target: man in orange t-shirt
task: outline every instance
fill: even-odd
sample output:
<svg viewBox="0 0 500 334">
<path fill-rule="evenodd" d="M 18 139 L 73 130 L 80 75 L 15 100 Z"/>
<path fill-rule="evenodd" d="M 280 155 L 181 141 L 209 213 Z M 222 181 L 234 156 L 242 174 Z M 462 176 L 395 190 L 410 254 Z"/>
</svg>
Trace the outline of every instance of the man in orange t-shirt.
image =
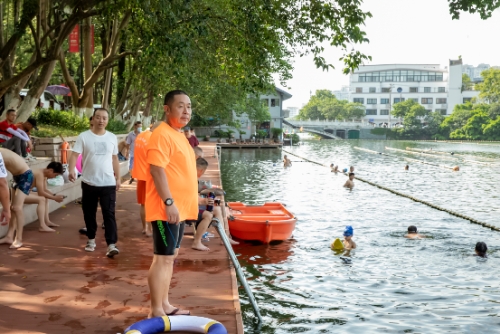
<svg viewBox="0 0 500 334">
<path fill-rule="evenodd" d="M 133 168 L 131 170 L 131 177 L 138 180 L 136 189 L 137 199 L 137 203 L 140 204 L 140 214 L 143 227 L 142 233 L 149 237 L 152 235 L 151 229 L 151 225 L 146 223 L 145 213 L 146 191 L 146 180 L 150 177 L 149 166 L 147 163 L 147 152 L 146 147 L 154 128 L 150 131 L 148 130 L 140 133 L 135 140 Z"/>
<path fill-rule="evenodd" d="M 185 220 L 196 220 L 198 215 L 197 175 L 195 155 L 193 150 L 180 129 L 187 125 L 191 118 L 191 101 L 185 92 L 177 90 L 166 94 L 164 104 L 166 122 L 162 122 L 153 132 L 147 144 L 147 163 L 150 168 L 150 176 L 146 182 L 146 202 L 145 206 L 146 220 L 151 222 L 153 233 L 154 255 L 148 278 L 151 300 L 151 308 L 150 317 L 155 317 L 169 315 L 189 315 L 190 311 L 178 309 L 169 303 L 168 296 L 174 260 L 178 253 L 184 230 Z"/>
</svg>

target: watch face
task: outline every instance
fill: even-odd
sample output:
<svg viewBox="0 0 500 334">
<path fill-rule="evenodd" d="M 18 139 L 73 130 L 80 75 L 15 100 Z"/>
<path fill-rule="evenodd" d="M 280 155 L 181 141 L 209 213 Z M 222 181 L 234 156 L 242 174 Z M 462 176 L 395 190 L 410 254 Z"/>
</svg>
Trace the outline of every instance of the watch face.
<svg viewBox="0 0 500 334">
<path fill-rule="evenodd" d="M 169 206 L 173 204 L 173 200 L 171 199 L 167 199 L 165 202 L 166 205 Z"/>
</svg>

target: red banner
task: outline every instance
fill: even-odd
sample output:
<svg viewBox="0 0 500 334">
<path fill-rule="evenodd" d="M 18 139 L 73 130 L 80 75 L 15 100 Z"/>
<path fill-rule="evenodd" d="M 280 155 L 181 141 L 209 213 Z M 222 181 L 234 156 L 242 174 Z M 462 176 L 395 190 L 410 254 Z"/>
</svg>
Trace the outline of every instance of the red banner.
<svg viewBox="0 0 500 334">
<path fill-rule="evenodd" d="M 79 48 L 79 25 L 77 24 L 72 31 L 69 36 L 69 52 L 73 53 L 77 53 L 80 51 Z"/>
</svg>

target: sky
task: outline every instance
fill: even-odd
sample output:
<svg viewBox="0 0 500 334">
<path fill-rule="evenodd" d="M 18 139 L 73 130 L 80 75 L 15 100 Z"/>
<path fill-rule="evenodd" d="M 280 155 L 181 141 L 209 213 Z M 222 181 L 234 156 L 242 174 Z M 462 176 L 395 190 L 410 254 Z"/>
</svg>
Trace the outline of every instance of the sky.
<svg viewBox="0 0 500 334">
<path fill-rule="evenodd" d="M 457 59 L 461 55 L 464 64 L 476 66 L 482 62 L 494 66 L 500 66 L 500 43 L 496 35 L 500 30 L 500 9 L 496 10 L 488 20 L 481 20 L 479 14 L 462 13 L 459 20 L 452 20 L 447 0 L 365 0 L 361 8 L 372 13 L 373 17 L 366 20 L 364 29 L 370 42 L 353 47 L 372 57 L 372 61 L 364 65 L 404 63 L 419 64 L 440 64 L 447 67 L 449 59 Z M 341 50 L 326 45 L 324 56 L 336 69 L 325 72 L 315 67 L 312 56 L 296 57 L 293 61 L 293 78 L 287 81 L 285 86 L 277 85 L 290 93 L 294 96 L 283 102 L 284 108 L 293 107 L 300 108 L 309 101 L 310 92 L 314 93 L 318 89 L 339 90 L 341 86 L 349 84 L 349 76 L 342 74 L 342 63 L 337 60 L 342 56 Z"/>
</svg>

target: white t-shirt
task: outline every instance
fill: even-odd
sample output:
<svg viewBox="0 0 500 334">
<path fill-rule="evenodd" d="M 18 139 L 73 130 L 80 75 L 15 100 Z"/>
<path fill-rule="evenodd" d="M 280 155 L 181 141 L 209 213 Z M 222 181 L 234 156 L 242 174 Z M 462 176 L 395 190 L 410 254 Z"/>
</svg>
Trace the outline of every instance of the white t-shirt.
<svg viewBox="0 0 500 334">
<path fill-rule="evenodd" d="M 2 154 L 0 152 L 0 178 L 6 178 L 7 176 L 7 169 L 6 169 Z"/>
<path fill-rule="evenodd" d="M 82 164 L 83 168 L 82 175 L 82 181 L 90 185 L 99 187 L 116 185 L 116 181 L 114 175 L 112 155 L 118 155 L 118 149 L 117 138 L 114 134 L 107 131 L 102 135 L 95 135 L 92 131 L 88 130 L 79 135 L 75 144 L 72 149 L 73 152 L 80 153 L 82 154 Z"/>
</svg>

